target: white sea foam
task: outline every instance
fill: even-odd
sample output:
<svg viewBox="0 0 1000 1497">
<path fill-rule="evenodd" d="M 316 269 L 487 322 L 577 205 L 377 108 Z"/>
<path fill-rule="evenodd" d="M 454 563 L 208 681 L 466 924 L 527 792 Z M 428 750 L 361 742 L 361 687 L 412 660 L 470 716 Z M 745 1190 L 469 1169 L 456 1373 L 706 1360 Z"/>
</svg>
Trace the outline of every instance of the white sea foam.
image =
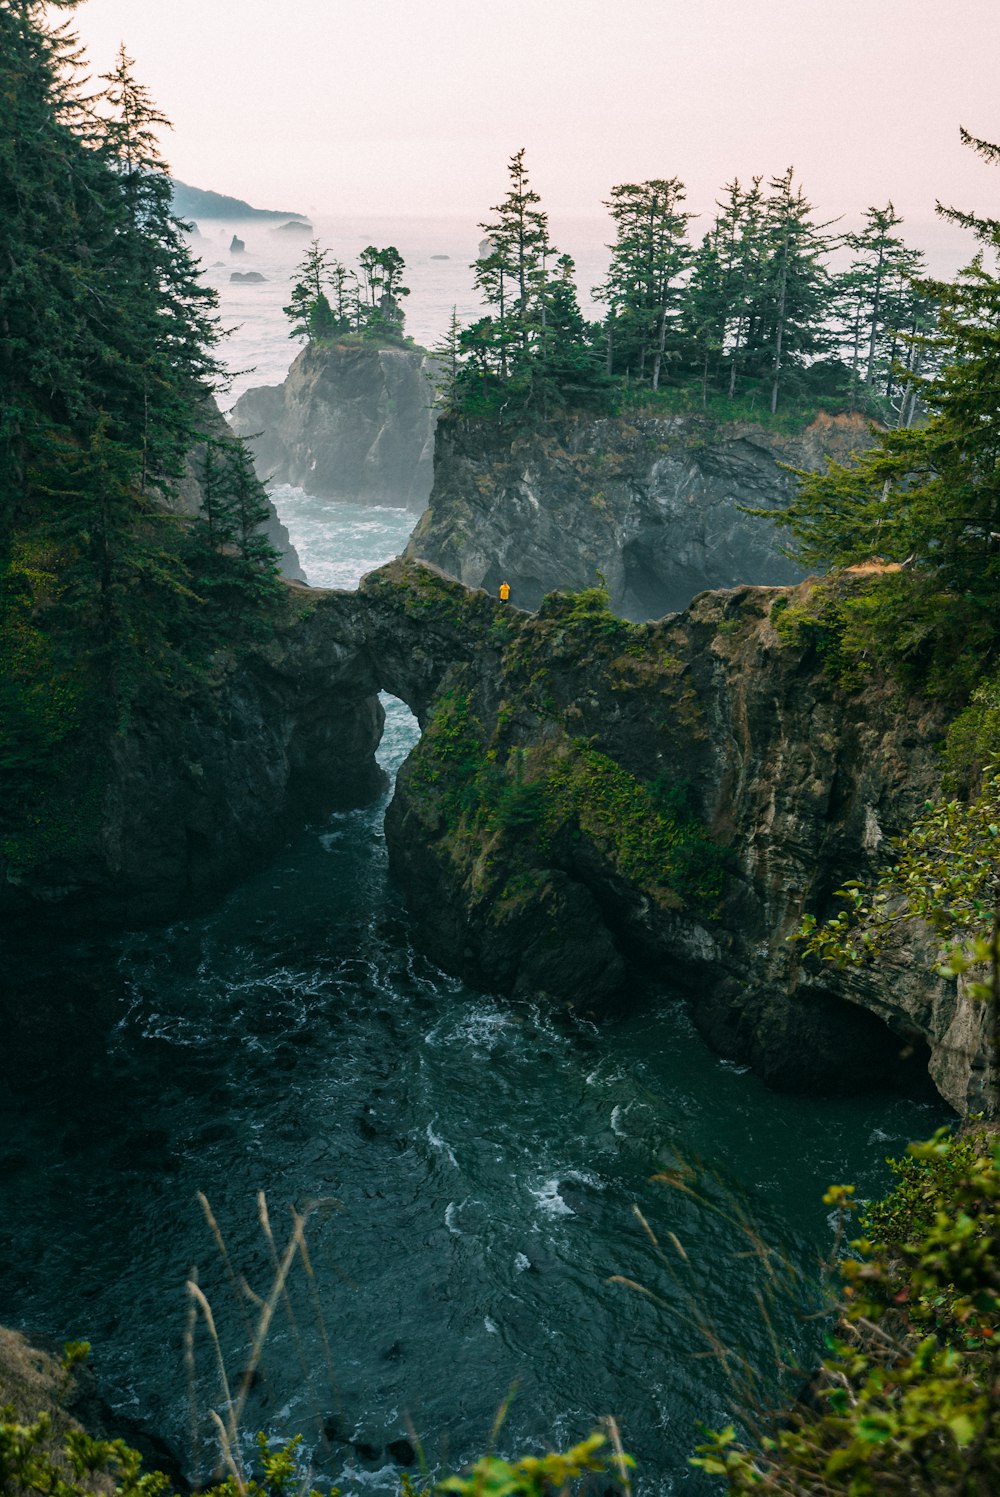
<svg viewBox="0 0 1000 1497">
<path fill-rule="evenodd" d="M 537 1201 L 541 1210 L 549 1216 L 571 1216 L 576 1214 L 559 1193 L 559 1179 L 555 1176 L 537 1188 L 531 1189 L 530 1193 Z"/>
<path fill-rule="evenodd" d="M 436 1116 L 426 1126 L 426 1137 L 433 1148 L 444 1155 L 452 1165 L 457 1168 L 457 1160 L 453 1151 L 446 1141 L 434 1131 L 434 1124 L 437 1120 Z"/>
</svg>

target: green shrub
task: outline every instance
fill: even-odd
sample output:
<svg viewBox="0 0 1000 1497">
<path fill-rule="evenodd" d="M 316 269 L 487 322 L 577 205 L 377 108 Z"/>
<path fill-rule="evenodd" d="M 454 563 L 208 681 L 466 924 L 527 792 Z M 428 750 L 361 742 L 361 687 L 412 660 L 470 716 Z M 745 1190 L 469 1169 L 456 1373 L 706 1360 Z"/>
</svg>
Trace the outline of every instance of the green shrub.
<svg viewBox="0 0 1000 1497">
<path fill-rule="evenodd" d="M 751 1447 L 742 1443 L 733 1426 L 710 1434 L 692 1463 L 727 1480 L 729 1492 L 852 1497 L 875 1497 L 898 1492 L 983 1497 L 1000 1489 L 1000 1256 L 1000 1147 L 992 1137 L 951 1138 L 944 1129 L 926 1143 L 911 1145 L 909 1159 L 890 1162 L 899 1180 L 893 1192 L 862 1215 L 864 1233 L 841 1268 L 843 1296 L 838 1334 L 808 1394 Z M 831 1187 L 824 1201 L 841 1211 L 849 1209 L 852 1187 Z"/>
</svg>

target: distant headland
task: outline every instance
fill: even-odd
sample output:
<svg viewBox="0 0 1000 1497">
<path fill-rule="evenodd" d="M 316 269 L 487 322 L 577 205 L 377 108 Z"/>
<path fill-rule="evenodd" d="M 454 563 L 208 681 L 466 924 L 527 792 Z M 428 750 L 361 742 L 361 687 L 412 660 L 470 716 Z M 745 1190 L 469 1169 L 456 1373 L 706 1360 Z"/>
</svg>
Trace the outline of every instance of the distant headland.
<svg viewBox="0 0 1000 1497">
<path fill-rule="evenodd" d="M 262 220 L 306 220 L 306 215 L 294 212 L 256 208 L 237 198 L 195 187 L 172 179 L 172 205 L 174 213 L 181 219 L 207 218 L 233 220 L 257 219 Z"/>
</svg>

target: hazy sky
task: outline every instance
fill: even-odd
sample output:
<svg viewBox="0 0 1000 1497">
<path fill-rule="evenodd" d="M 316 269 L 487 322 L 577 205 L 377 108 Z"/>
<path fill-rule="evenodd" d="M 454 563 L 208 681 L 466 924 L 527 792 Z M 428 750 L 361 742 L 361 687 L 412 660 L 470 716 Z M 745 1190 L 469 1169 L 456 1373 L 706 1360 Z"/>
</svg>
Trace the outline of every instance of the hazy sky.
<svg viewBox="0 0 1000 1497">
<path fill-rule="evenodd" d="M 676 174 L 688 185 L 689 206 L 706 211 L 725 180 L 796 167 L 808 195 L 824 214 L 850 213 L 890 198 L 913 225 L 931 218 L 935 196 L 995 215 L 1000 207 L 1000 175 L 959 145 L 958 124 L 987 139 L 1000 139 L 1000 0 L 489 0 L 86 0 L 74 19 L 96 71 L 104 71 L 122 39 L 159 105 L 175 124 L 164 146 L 175 175 L 193 184 L 245 197 L 257 205 L 320 213 L 461 213 L 480 220 L 506 189 L 505 161 L 525 145 L 532 179 L 550 212 L 596 216 L 613 183 Z"/>
</svg>

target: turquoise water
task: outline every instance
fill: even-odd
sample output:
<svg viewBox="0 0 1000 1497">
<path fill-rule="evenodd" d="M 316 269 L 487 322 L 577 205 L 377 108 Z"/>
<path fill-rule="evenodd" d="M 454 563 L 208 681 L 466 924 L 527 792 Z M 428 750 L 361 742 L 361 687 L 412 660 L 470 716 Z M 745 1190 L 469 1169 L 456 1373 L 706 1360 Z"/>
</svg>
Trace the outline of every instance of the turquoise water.
<svg viewBox="0 0 1000 1497">
<path fill-rule="evenodd" d="M 297 1210 L 317 1201 L 306 1228 L 313 1279 L 296 1264 L 276 1314 L 241 1427 L 303 1432 L 320 1476 L 350 1492 L 395 1491 L 399 1468 L 386 1447 L 416 1434 L 434 1470 L 482 1451 L 499 1404 L 518 1385 L 498 1446 L 508 1454 L 575 1439 L 612 1413 L 639 1462 L 642 1492 L 696 1491 L 704 1484 L 687 1466 L 698 1422 L 727 1419 L 734 1381 L 707 1348 L 709 1333 L 768 1371 L 776 1355 L 755 1295 L 771 1278 L 760 1262 L 761 1240 L 810 1277 L 831 1243 L 831 1224 L 819 1197 L 829 1181 L 855 1180 L 863 1196 L 884 1188 L 884 1156 L 937 1125 L 943 1111 L 890 1095 L 838 1101 L 782 1096 L 705 1050 L 669 982 L 639 986 L 601 1027 L 470 990 L 419 955 L 405 910 L 387 879 L 382 803 L 307 828 L 276 861 L 204 917 L 118 939 L 22 951 L 5 983 L 0 1126 L 0 1319 L 53 1338 L 87 1338 L 104 1397 L 165 1436 L 192 1470 L 210 1458 L 208 1407 L 224 1408 L 209 1341 L 198 1323 L 192 1400 L 185 1368 L 186 1281 L 194 1270 L 213 1307 L 232 1380 L 248 1365 L 245 1319 L 257 1312 L 234 1280 L 267 1297 L 274 1260 L 258 1221 L 258 1191 L 265 1192 L 279 1254 Z M 276 496 L 311 579 L 342 586 L 399 549 L 413 517 L 399 511 L 325 505 L 291 490 Z M 773 1310 L 779 1343 L 806 1360 L 818 1330 L 799 1313 L 812 1302 L 804 1291 Z M 416 739 L 413 718 L 390 698 L 381 758 L 391 774 Z M 229 1252 L 228 1270 L 207 1225 L 197 1193 L 207 1196 Z M 627 1276 L 655 1292 L 657 1301 L 610 1279 Z"/>
</svg>

